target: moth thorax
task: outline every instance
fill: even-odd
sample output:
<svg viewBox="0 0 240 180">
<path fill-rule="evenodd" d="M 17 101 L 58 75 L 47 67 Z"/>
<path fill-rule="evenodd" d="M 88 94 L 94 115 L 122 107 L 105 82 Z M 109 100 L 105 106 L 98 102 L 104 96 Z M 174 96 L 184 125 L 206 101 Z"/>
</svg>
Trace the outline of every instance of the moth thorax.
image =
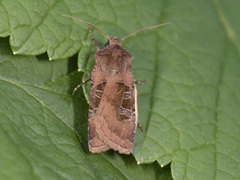
<svg viewBox="0 0 240 180">
<path fill-rule="evenodd" d="M 119 45 L 120 47 L 120 43 L 121 41 L 119 38 L 115 37 L 110 37 L 109 41 L 109 45 Z"/>
<path fill-rule="evenodd" d="M 118 74 L 118 70 L 117 70 L 113 69 L 115 70 L 110 70 L 110 74 L 113 75 L 117 75 Z"/>
</svg>

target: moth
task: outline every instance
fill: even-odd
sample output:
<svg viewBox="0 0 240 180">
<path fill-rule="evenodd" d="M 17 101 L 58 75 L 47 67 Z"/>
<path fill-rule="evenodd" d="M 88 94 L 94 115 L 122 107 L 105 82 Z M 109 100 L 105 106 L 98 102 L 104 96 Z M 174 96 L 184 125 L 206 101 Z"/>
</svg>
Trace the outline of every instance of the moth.
<svg viewBox="0 0 240 180">
<path fill-rule="evenodd" d="M 89 151 L 93 153 L 97 153 L 112 149 L 123 154 L 130 154 L 134 143 L 134 137 L 138 123 L 137 98 L 137 92 L 131 64 L 133 57 L 130 53 L 121 47 L 120 42 L 133 35 L 145 30 L 156 28 L 169 23 L 160 24 L 156 26 L 145 28 L 137 31 L 121 39 L 114 37 L 109 37 L 107 34 L 97 27 L 89 23 L 64 14 L 63 16 L 68 17 L 89 25 L 89 30 L 91 38 L 97 49 L 97 50 L 94 56 L 95 62 L 91 75 L 90 103 L 89 106 L 88 129 L 88 143 Z M 101 49 L 98 43 L 94 40 L 90 26 L 102 32 L 108 40 L 103 49 Z M 73 94 L 82 84 L 86 82 L 86 79 L 74 89 Z"/>
</svg>

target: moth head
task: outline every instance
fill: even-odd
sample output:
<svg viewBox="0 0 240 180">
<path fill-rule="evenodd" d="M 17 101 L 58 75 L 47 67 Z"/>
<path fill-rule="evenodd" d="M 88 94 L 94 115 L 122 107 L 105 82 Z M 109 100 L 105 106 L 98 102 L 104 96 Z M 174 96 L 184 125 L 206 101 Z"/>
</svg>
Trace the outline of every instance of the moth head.
<svg viewBox="0 0 240 180">
<path fill-rule="evenodd" d="M 112 45 L 119 45 L 120 47 L 120 44 L 121 40 L 119 38 L 115 37 L 110 37 L 110 38 L 106 44 L 105 45 L 105 46 Z"/>
</svg>

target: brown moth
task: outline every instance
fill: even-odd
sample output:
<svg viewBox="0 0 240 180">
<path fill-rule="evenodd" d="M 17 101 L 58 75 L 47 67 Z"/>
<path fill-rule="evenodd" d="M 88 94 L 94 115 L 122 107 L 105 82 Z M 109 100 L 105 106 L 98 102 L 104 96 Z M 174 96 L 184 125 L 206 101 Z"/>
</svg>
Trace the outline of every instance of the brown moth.
<svg viewBox="0 0 240 180">
<path fill-rule="evenodd" d="M 95 58 L 95 63 L 91 75 L 90 103 L 89 106 L 88 133 L 88 143 L 89 151 L 93 153 L 97 153 L 111 149 L 124 154 L 130 154 L 133 147 L 135 131 L 138 123 L 137 100 L 137 92 L 135 82 L 131 65 L 131 61 L 133 57 L 131 54 L 120 46 L 120 42 L 129 37 L 144 30 L 156 28 L 164 25 L 168 23 L 142 29 L 127 36 L 121 39 L 114 37 L 110 37 L 104 32 L 95 26 L 89 23 L 64 14 L 63 16 L 72 18 L 95 28 L 101 32 L 107 37 L 108 41 L 103 49 L 100 49 L 100 47 L 94 39 L 90 29 L 90 35 L 97 48 L 94 58 Z M 82 84 L 86 82 L 85 80 L 73 90 L 73 94 Z"/>
</svg>

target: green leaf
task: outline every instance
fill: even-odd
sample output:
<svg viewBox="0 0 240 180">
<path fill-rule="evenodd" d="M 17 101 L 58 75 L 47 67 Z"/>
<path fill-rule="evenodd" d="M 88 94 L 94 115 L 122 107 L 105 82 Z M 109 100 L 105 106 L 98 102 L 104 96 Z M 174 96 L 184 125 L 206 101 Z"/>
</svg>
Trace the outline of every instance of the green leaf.
<svg viewBox="0 0 240 180">
<path fill-rule="evenodd" d="M 74 88 L 79 77 L 79 73 L 69 72 L 74 66 L 75 58 L 51 62 L 47 60 L 45 55 L 36 57 L 13 55 L 8 46 L 8 39 L 0 39 L 0 70 L 1 74 L 0 83 L 0 120 L 0 175 L 1 179 L 106 179 L 155 179 L 159 178 L 164 179 L 170 178 L 170 171 L 169 167 L 161 169 L 157 163 L 148 165 L 138 165 L 132 155 L 121 155 L 116 152 L 110 151 L 106 153 L 96 154 L 89 153 L 87 146 L 87 122 L 88 106 L 82 94 L 78 97 L 71 96 L 69 90 Z"/>
<path fill-rule="evenodd" d="M 10 1 L 2 0 L 0 4 L 0 37 L 10 36 L 10 43 L 12 52 L 24 55 L 37 55 L 47 52 L 50 59 L 61 59 L 70 57 L 79 52 L 78 59 L 78 68 L 85 73 L 89 73 L 92 65 L 93 53 L 96 49 L 91 44 L 86 25 L 60 15 L 65 14 L 90 22 L 100 28 L 110 36 L 123 37 L 139 29 L 165 22 L 172 22 L 172 24 L 158 29 L 143 32 L 122 42 L 122 46 L 134 56 L 132 63 L 135 79 L 140 81 L 147 80 L 146 84 L 138 87 L 139 122 L 145 130 L 145 134 L 138 130 L 136 134 L 134 148 L 132 153 L 136 160 L 131 156 L 120 155 L 114 151 L 98 154 L 89 154 L 87 146 L 87 105 L 81 90 L 77 96 L 69 96 L 75 86 L 81 82 L 82 74 L 75 72 L 76 56 L 71 59 L 50 62 L 46 61 L 46 55 L 40 56 L 12 56 L 6 39 L 1 39 L 0 60 L 0 113 L 0 176 L 6 179 L 45 179 L 76 179 L 81 177 L 87 179 L 162 179 L 170 177 L 169 167 L 165 165 L 171 164 L 171 174 L 174 179 L 240 179 L 240 110 L 240 39 L 239 10 L 240 2 L 236 0 L 226 1 L 221 0 L 183 1 L 144 0 L 100 1 L 40 1 Z M 98 42 L 105 43 L 102 37 L 95 29 L 94 34 Z M 148 165 L 137 165 L 136 161 L 144 164 L 156 162 Z M 162 169 L 158 165 L 167 167 Z M 75 133 L 79 134 L 78 138 Z"/>
</svg>

